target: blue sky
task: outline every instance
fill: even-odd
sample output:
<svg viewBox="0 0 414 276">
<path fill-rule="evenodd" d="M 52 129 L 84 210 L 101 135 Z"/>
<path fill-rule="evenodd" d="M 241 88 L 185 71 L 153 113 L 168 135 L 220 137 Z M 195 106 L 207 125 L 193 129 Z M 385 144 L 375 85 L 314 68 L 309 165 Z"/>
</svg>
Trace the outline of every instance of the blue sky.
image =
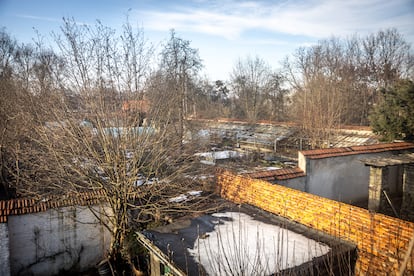
<svg viewBox="0 0 414 276">
<path fill-rule="evenodd" d="M 191 46 L 198 49 L 205 66 L 204 74 L 213 80 L 219 79 L 226 80 L 238 58 L 257 55 L 265 60 L 274 68 L 280 67 L 280 62 L 286 55 L 291 54 L 299 47 L 310 45 L 321 39 L 328 38 L 333 35 L 343 37 L 355 34 L 364 35 L 376 32 L 381 29 L 397 28 L 409 43 L 414 44 L 414 0 L 315 0 L 251 1 L 219 0 L 215 1 L 199 0 L 188 1 L 120 0 L 0 0 L 0 25 L 21 42 L 30 42 L 35 35 L 34 28 L 47 38 L 52 31 L 59 31 L 59 27 L 62 23 L 62 17 L 74 17 L 76 21 L 87 24 L 93 24 L 97 18 L 105 25 L 117 29 L 123 24 L 128 13 L 131 24 L 142 26 L 148 39 L 157 46 L 168 38 L 170 29 L 174 28 L 178 36 L 191 42 Z"/>
</svg>

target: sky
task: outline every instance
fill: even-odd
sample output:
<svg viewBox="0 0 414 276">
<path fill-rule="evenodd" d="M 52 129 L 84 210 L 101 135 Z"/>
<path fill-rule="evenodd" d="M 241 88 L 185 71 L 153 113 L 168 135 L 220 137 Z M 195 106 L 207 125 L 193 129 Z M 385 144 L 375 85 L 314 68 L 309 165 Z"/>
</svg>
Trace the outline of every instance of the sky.
<svg viewBox="0 0 414 276">
<path fill-rule="evenodd" d="M 281 61 L 300 47 L 312 45 L 323 39 L 328 39 L 333 36 L 345 38 L 355 34 L 363 36 L 389 28 L 396 28 L 414 48 L 414 0 L 261 0 L 257 1 L 217 0 L 180 0 L 174 1 L 158 0 L 15 0 L 0 0 L 0 27 L 5 27 L 8 32 L 20 42 L 29 43 L 36 37 L 35 29 L 49 42 L 51 32 L 59 32 L 63 17 L 72 18 L 83 24 L 93 24 L 99 20 L 106 26 L 119 30 L 128 15 L 130 23 L 134 26 L 141 26 L 148 40 L 160 49 L 169 37 L 170 30 L 174 28 L 178 37 L 191 41 L 190 46 L 199 50 L 200 57 L 203 61 L 204 67 L 202 74 L 212 80 L 228 80 L 233 67 L 239 58 L 253 57 L 257 56 L 263 59 L 276 69 L 281 67 Z"/>
</svg>

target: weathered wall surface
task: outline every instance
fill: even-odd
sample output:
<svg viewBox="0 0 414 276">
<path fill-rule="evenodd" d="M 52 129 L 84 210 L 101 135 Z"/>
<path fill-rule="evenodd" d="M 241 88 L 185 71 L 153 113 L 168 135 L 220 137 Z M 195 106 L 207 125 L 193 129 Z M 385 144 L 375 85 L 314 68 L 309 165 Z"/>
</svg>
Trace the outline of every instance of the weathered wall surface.
<svg viewBox="0 0 414 276">
<path fill-rule="evenodd" d="M 8 235 L 9 237 L 7 223 L 0 223 L 0 275 L 4 276 L 8 276 L 10 275 L 9 254 L 9 240 Z"/>
<path fill-rule="evenodd" d="M 302 191 L 305 191 L 306 177 L 296 177 L 294 178 L 282 180 L 278 180 L 272 181 L 272 183 L 277 184 L 290 188 Z"/>
<path fill-rule="evenodd" d="M 32 213 L 14 216 L 9 216 L 8 220 L 10 255 L 10 267 L 12 275 L 56 275 L 65 270 L 75 269 L 78 271 L 83 271 L 95 265 L 103 256 L 105 252 L 109 247 L 110 239 L 110 234 L 106 229 L 98 220 L 87 206 L 73 206 L 50 209 L 43 212 Z M 97 211 L 102 211 L 101 207 L 92 207 Z"/>
<path fill-rule="evenodd" d="M 317 159 L 304 159 L 303 155 L 299 157 L 300 161 L 299 164 L 300 168 L 306 172 L 306 182 L 304 191 L 327 198 L 347 203 L 353 203 L 363 201 L 368 199 L 368 188 L 370 172 L 369 166 L 365 166 L 361 159 L 384 156 L 389 153 L 375 153 L 373 154 L 360 154 L 339 156 Z M 397 178 L 393 173 L 392 177 Z M 393 187 L 393 192 L 397 189 Z"/>
<path fill-rule="evenodd" d="M 403 192 L 402 213 L 406 219 L 414 220 L 414 164 L 406 164 L 405 167 L 404 174 L 403 179 L 404 177 Z"/>
<path fill-rule="evenodd" d="M 307 188 L 305 191 L 310 193 L 342 202 L 351 203 L 368 199 L 369 167 L 365 166 L 360 160 L 363 155 L 351 155 L 349 156 L 333 157 L 329 158 L 309 160 L 309 163 L 307 171 Z"/>
<path fill-rule="evenodd" d="M 410 240 L 414 234 L 414 223 L 412 223 L 383 215 L 371 213 L 367 210 L 314 195 L 262 181 L 235 175 L 228 172 L 220 172 L 218 176 L 218 183 L 221 189 L 221 196 L 232 201 L 254 205 L 265 210 L 329 234 L 354 243 L 358 246 L 359 254 L 356 267 L 356 275 L 386 275 L 397 272 L 407 251 Z M 411 253 L 408 265 L 407 276 L 414 272 L 414 253 Z"/>
</svg>

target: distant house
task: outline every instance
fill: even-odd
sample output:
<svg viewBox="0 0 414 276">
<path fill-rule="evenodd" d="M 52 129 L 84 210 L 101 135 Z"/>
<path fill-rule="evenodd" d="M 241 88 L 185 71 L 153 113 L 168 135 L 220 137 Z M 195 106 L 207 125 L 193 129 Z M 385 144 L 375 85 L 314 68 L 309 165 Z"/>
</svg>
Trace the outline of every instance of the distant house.
<svg viewBox="0 0 414 276">
<path fill-rule="evenodd" d="M 122 111 L 127 112 L 133 112 L 148 113 L 148 112 L 150 108 L 150 102 L 147 100 L 130 100 L 128 101 L 124 101 L 122 105 Z"/>
</svg>

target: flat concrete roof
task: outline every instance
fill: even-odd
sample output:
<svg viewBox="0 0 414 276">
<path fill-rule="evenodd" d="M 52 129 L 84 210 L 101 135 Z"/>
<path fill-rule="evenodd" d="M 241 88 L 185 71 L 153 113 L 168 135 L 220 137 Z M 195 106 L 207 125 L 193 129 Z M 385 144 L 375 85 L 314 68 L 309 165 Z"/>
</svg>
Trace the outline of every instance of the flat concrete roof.
<svg viewBox="0 0 414 276">
<path fill-rule="evenodd" d="M 240 258 L 257 266 L 249 267 L 245 262 L 245 269 L 256 275 L 268 275 L 292 268 L 306 265 L 316 259 L 321 258 L 333 251 L 342 252 L 354 250 L 356 246 L 305 226 L 248 205 L 240 205 L 233 204 L 218 212 L 189 219 L 181 219 L 171 224 L 150 230 L 145 231 L 145 236 L 151 240 L 158 248 L 171 258 L 176 266 L 189 275 L 206 275 L 228 274 L 233 264 L 240 267 Z"/>
<path fill-rule="evenodd" d="M 397 165 L 410 164 L 414 164 L 414 153 L 404 153 L 406 154 L 401 154 L 393 155 L 385 157 L 380 157 L 361 159 L 361 160 L 365 165 L 377 167 L 383 167 Z"/>
</svg>

